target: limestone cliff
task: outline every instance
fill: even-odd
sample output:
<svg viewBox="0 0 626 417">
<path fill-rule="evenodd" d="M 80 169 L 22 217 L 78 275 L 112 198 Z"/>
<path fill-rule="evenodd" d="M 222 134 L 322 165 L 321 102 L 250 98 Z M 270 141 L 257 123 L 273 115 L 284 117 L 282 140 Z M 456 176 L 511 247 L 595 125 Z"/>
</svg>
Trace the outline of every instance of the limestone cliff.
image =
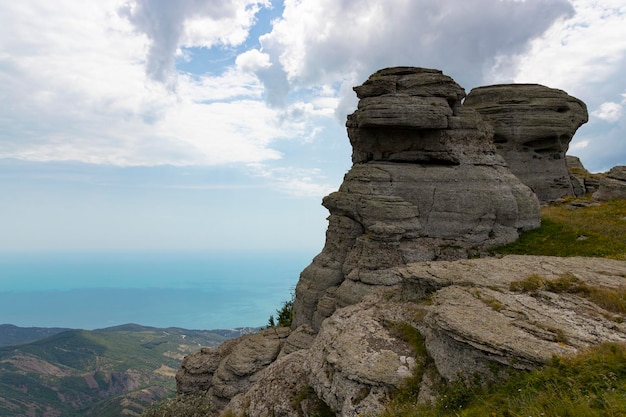
<svg viewBox="0 0 626 417">
<path fill-rule="evenodd" d="M 620 289 L 626 281 L 626 263 L 607 259 L 518 256 L 476 258 L 484 255 L 488 248 L 516 240 L 521 231 L 539 226 L 539 201 L 531 189 L 513 174 L 493 143 L 495 127 L 472 108 L 462 104 L 464 90 L 438 70 L 402 67 L 380 70 L 355 90 L 360 100 L 358 108 L 347 120 L 348 135 L 353 148 L 353 164 L 339 190 L 322 200 L 330 215 L 324 249 L 302 273 L 296 289 L 293 328 L 270 328 L 185 357 L 177 376 L 178 392 L 207 392 L 219 409 L 247 416 L 311 416 L 320 404 L 340 416 L 374 415 L 382 409 L 390 393 L 416 372 L 421 379 L 420 401 L 429 402 L 436 394 L 437 383 L 478 374 L 497 380 L 497 368 L 532 369 L 556 355 L 565 355 L 604 341 L 626 341 L 625 319 L 589 296 L 590 288 L 600 291 Z M 424 352 L 420 353 L 396 331 L 399 325 L 415 330 L 423 340 Z M 568 107 L 571 113 L 572 126 L 580 122 L 581 113 Z M 530 95 L 536 88 L 525 92 L 530 109 L 536 102 Z M 552 164 L 565 164 L 565 159 L 551 158 Z M 570 99 L 558 94 L 559 103 Z M 532 160 L 535 150 L 526 153 Z M 568 291 L 555 290 L 566 286 Z"/>
</svg>

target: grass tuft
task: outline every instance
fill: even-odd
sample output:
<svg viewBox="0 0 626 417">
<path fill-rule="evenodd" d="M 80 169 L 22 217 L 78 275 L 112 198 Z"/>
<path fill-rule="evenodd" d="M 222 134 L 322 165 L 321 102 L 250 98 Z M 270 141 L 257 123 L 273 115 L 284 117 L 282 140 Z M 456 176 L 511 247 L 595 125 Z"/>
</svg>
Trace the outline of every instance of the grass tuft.
<svg viewBox="0 0 626 417">
<path fill-rule="evenodd" d="M 626 288 L 590 287 L 571 273 L 565 273 L 553 280 L 549 280 L 537 274 L 533 274 L 523 280 L 510 282 L 510 291 L 535 294 L 539 291 L 546 291 L 556 293 L 571 293 L 585 298 L 602 308 L 610 312 L 623 315 L 626 314 Z M 620 318 L 613 318 L 621 322 Z"/>
</svg>

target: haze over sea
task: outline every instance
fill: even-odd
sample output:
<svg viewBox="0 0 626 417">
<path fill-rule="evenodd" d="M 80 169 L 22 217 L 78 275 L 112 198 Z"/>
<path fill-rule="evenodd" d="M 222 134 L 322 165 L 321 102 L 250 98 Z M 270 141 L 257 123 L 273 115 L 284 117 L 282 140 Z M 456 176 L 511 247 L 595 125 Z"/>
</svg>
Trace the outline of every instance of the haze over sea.
<svg viewBox="0 0 626 417">
<path fill-rule="evenodd" d="M 314 254 L 306 252 L 72 252 L 49 253 L 0 253 L 0 322 L 26 327 L 61 327 L 93 329 L 131 323 L 157 327 L 179 327 L 191 329 L 208 329 L 262 326 L 281 304 L 290 298 L 300 273 L 311 261 Z"/>
</svg>

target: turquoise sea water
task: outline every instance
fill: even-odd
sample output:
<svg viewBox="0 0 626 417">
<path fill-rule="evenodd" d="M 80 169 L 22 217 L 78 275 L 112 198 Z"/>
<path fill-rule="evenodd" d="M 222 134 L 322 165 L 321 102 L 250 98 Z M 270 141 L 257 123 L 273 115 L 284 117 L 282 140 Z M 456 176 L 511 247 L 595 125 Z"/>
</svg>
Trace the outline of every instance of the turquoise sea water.
<svg viewBox="0 0 626 417">
<path fill-rule="evenodd" d="M 269 316 L 290 297 L 300 273 L 312 260 L 313 253 L 291 252 L 153 253 L 127 252 L 123 253 L 22 253 L 0 254 L 0 323 L 8 323 L 20 326 L 59 327 L 94 329 L 129 323 L 160 327 L 172 326 L 193 329 L 214 329 L 265 325 Z"/>
</svg>

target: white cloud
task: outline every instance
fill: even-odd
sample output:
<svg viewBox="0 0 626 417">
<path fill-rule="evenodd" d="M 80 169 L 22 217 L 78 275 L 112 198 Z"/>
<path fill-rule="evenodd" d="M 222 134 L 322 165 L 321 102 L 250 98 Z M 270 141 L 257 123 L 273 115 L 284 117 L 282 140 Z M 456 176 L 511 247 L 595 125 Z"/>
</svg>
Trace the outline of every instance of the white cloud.
<svg viewBox="0 0 626 417">
<path fill-rule="evenodd" d="M 597 88 L 597 84 L 606 83 L 608 78 L 617 74 L 621 77 L 626 69 L 626 3 L 622 0 L 605 0 L 601 1 L 581 0 L 571 0 L 576 12 L 572 17 L 559 20 L 543 35 L 534 41 L 529 51 L 519 60 L 515 82 L 540 82 L 550 86 L 563 89 L 571 94 L 587 95 L 592 96 Z"/>
<path fill-rule="evenodd" d="M 244 42 L 248 35 L 249 28 L 254 22 L 254 18 L 261 5 L 269 7 L 269 1 L 245 0 L 232 0 L 227 2 L 220 0 L 179 0 L 175 1 L 147 0 L 133 0 L 124 2 L 118 9 L 119 15 L 127 18 L 138 31 L 146 35 L 149 41 L 149 48 L 146 60 L 146 70 L 151 79 L 174 86 L 176 76 L 174 59 L 179 46 L 201 46 L 209 48 L 216 45 L 235 46 Z"/>
<path fill-rule="evenodd" d="M 254 49 L 245 52 L 236 58 L 236 66 L 243 71 L 248 71 L 253 73 L 261 70 L 269 68 L 272 64 L 270 62 L 270 56 L 258 50 Z"/>
<path fill-rule="evenodd" d="M 285 157 L 287 151 L 281 141 L 294 138 L 313 146 L 320 141 L 321 127 L 335 114 L 341 127 L 357 103 L 351 87 L 362 83 L 371 72 L 386 66 L 410 65 L 440 68 L 467 89 L 492 80 L 538 82 L 565 90 L 585 100 L 598 118 L 617 119 L 615 91 L 625 91 L 626 33 L 624 0 L 593 1 L 585 0 L 537 0 L 515 1 L 485 0 L 439 0 L 365 0 L 357 7 L 349 0 L 285 0 L 284 14 L 275 20 L 271 32 L 261 36 L 262 48 L 246 41 L 260 8 L 270 8 L 269 0 L 182 0 L 178 2 L 151 0 L 46 1 L 0 2 L 0 101 L 0 156 L 32 160 L 69 160 L 120 165 L 260 163 Z M 211 74 L 176 73 L 174 65 L 177 54 L 183 58 L 190 47 L 212 48 L 210 53 L 228 52 L 230 67 Z M 332 131 L 332 135 L 346 134 L 342 127 Z"/>
<path fill-rule="evenodd" d="M 264 179 L 271 187 L 291 196 L 296 197 L 303 197 L 320 198 L 334 191 L 338 188 L 339 184 L 330 184 L 327 177 L 318 169 L 307 169 L 288 167 L 270 167 L 264 164 L 250 164 L 249 168 L 254 176 Z"/>
<path fill-rule="evenodd" d="M 587 148 L 589 146 L 590 142 L 589 140 L 584 140 L 576 139 L 576 140 L 570 143 L 569 150 L 571 151 L 575 151 Z"/>
<path fill-rule="evenodd" d="M 593 117 L 594 116 L 605 121 L 610 122 L 615 122 L 619 120 L 622 116 L 623 112 L 622 105 L 618 103 L 612 102 L 605 102 L 595 111 L 591 113 Z"/>
<path fill-rule="evenodd" d="M 370 73 L 385 66 L 408 65 L 441 68 L 467 88 L 479 84 L 485 67 L 491 67 L 498 55 L 520 53 L 525 49 L 529 41 L 543 33 L 555 19 L 573 12 L 567 0 L 538 0 L 522 2 L 503 2 L 499 0 L 471 0 L 460 2 L 453 0 L 432 1 L 428 0 L 409 1 L 403 0 L 365 0 L 355 7 L 352 1 L 320 0 L 286 0 L 283 17 L 275 22 L 272 32 L 261 37 L 264 52 L 283 68 L 282 75 L 294 86 L 310 86 L 347 80 L 353 85 L 363 82 Z M 351 98 L 343 96 L 342 107 L 346 107 Z M 271 90 L 272 86 L 265 82 L 267 88 Z"/>
<path fill-rule="evenodd" d="M 137 33 L 125 18 L 116 12 L 117 1 L 83 2 L 32 0 L 28 2 L 5 2 L 0 5 L 3 23 L 0 27 L 0 51 L 0 96 L 3 106 L 0 116 L 0 158 L 14 158 L 37 161 L 72 160 L 98 164 L 128 165 L 205 165 L 258 162 L 282 157 L 279 152 L 271 148 L 272 142 L 309 133 L 306 123 L 291 124 L 281 119 L 281 112 L 270 108 L 262 101 L 263 89 L 256 77 L 233 68 L 217 76 L 178 75 L 176 93 L 146 75 L 145 58 L 156 53 L 144 34 Z M 213 23 L 228 24 L 242 14 L 247 20 L 255 7 L 243 7 L 261 3 L 239 1 L 221 11 L 226 20 L 219 20 L 221 14 L 211 10 Z M 149 2 L 137 2 L 128 12 L 136 16 Z M 205 32 L 203 42 L 228 42 Z M 171 30 L 187 41 L 192 37 Z M 182 17 L 177 16 L 172 24 L 179 24 Z M 189 0 L 186 4 L 207 3 Z"/>
</svg>

